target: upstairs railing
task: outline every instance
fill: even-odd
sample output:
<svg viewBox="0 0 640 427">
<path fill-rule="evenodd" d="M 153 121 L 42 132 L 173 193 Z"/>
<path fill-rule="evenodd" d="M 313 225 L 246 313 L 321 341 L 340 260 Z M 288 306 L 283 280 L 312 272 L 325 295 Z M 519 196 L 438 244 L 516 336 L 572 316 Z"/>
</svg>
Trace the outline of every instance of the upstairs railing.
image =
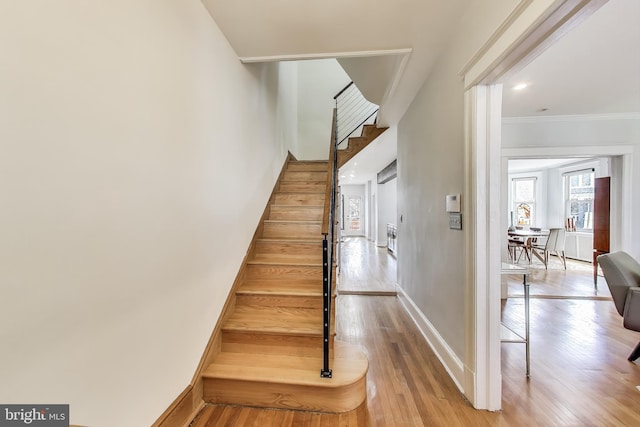
<svg viewBox="0 0 640 427">
<path fill-rule="evenodd" d="M 373 123 L 374 119 L 379 107 L 377 105 L 370 102 L 365 98 L 355 84 L 351 82 L 344 88 L 334 96 L 337 112 L 337 145 L 339 146 L 352 135 L 360 135 L 360 130 L 364 124 Z"/>
<path fill-rule="evenodd" d="M 333 111 L 332 128 L 331 132 L 329 161 L 322 226 L 323 242 L 323 364 L 321 376 L 327 378 L 332 378 L 332 372 L 330 368 L 331 314 L 332 295 L 334 287 L 334 261 L 336 245 L 336 223 L 338 160 L 338 146 L 366 124 L 375 122 L 375 116 L 378 110 L 378 106 L 367 101 L 354 84 L 351 82 L 335 96 L 336 106 Z"/>
</svg>

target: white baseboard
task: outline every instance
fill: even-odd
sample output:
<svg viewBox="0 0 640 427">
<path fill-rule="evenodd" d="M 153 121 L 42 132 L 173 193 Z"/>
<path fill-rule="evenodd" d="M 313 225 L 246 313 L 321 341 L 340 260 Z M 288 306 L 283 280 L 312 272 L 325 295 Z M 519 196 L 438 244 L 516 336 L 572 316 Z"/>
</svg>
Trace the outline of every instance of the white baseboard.
<svg viewBox="0 0 640 427">
<path fill-rule="evenodd" d="M 425 339 L 440 361 L 460 391 L 465 394 L 462 384 L 465 384 L 465 371 L 463 362 L 457 356 L 422 312 L 400 286 L 396 285 L 397 295 L 405 309 L 416 325 Z"/>
</svg>

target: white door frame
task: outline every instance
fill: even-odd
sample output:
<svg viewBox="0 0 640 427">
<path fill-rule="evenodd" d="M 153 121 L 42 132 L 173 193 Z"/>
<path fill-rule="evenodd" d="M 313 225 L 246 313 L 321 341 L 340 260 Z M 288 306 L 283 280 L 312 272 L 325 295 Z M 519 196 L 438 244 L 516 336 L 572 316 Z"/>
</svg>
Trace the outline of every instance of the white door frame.
<svg viewBox="0 0 640 427">
<path fill-rule="evenodd" d="M 598 9 L 606 0 L 522 0 L 505 22 L 462 70 L 465 89 L 465 192 L 468 201 L 463 208 L 463 217 L 467 218 L 465 232 L 465 319 L 464 392 L 476 409 L 501 410 L 501 363 L 499 330 L 500 308 L 500 243 L 503 239 L 501 224 L 501 154 L 500 150 L 501 108 L 501 81 L 509 73 L 523 67 L 561 36 Z"/>
</svg>

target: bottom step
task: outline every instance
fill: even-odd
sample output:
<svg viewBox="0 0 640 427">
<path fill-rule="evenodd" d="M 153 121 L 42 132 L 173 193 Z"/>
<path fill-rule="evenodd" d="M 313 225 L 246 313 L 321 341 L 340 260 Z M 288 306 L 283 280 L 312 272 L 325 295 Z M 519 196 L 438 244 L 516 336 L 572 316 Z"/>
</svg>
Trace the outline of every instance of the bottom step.
<svg viewBox="0 0 640 427">
<path fill-rule="evenodd" d="M 334 346 L 334 356 L 330 366 L 333 372 L 332 378 L 321 378 L 322 357 L 304 357 L 294 356 L 221 352 L 203 374 L 204 390 L 203 396 L 205 401 L 211 403 L 313 411 L 335 413 L 350 411 L 358 407 L 366 399 L 366 374 L 369 366 L 366 357 L 358 347 L 335 339 Z"/>
</svg>

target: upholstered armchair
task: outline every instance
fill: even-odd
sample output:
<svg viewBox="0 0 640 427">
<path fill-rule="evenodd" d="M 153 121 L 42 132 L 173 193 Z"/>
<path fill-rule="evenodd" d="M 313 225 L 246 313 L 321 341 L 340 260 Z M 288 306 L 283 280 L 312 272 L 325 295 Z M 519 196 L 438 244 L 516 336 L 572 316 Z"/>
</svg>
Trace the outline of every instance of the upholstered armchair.
<svg viewBox="0 0 640 427">
<path fill-rule="evenodd" d="M 597 260 L 603 272 L 608 285 L 617 310 L 623 318 L 623 326 L 628 329 L 640 332 L 640 264 L 624 251 L 597 256 Z M 635 361 L 640 355 L 640 342 L 628 358 L 629 361 Z"/>
</svg>

